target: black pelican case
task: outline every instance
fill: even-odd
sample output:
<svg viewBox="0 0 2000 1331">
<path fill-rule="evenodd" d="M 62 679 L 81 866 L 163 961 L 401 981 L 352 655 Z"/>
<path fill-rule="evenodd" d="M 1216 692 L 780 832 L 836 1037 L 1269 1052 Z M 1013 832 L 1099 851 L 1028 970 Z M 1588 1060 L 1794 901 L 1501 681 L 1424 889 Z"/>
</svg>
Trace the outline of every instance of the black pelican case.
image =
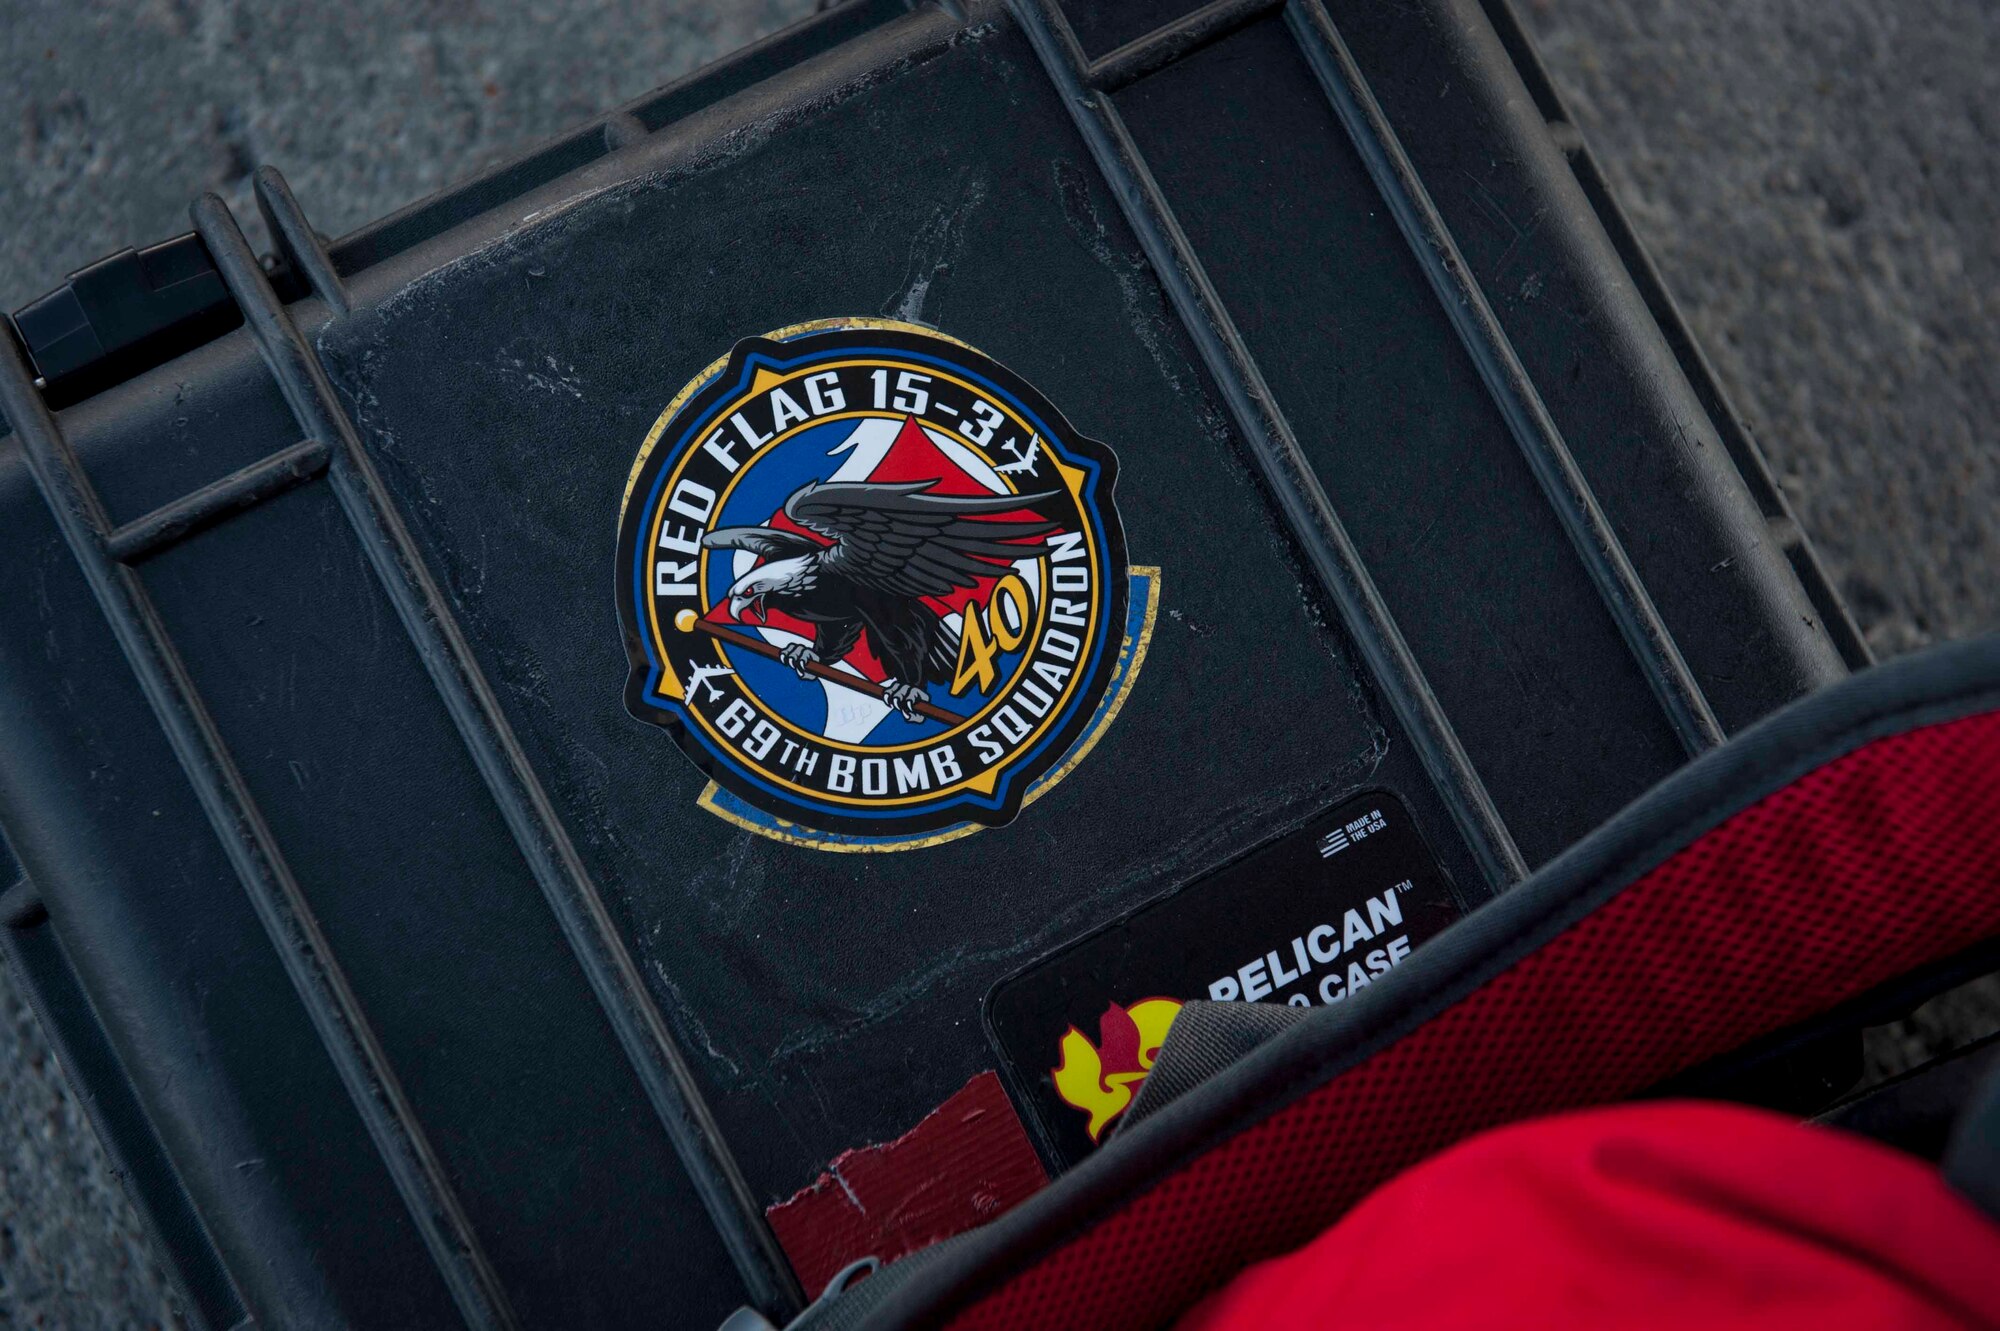
<svg viewBox="0 0 2000 1331">
<path fill-rule="evenodd" d="M 1239 914 L 1283 913 L 1289 875 L 1374 852 L 1415 865 L 1432 917 L 1477 907 L 1704 748 L 1857 665 L 1866 653 L 1501 0 L 1029 0 L 911 5 L 855 0 L 442 195 L 338 240 L 318 236 L 275 174 L 258 178 L 276 253 L 259 262 L 217 202 L 196 205 L 196 233 L 98 263 L 14 318 L 0 373 L 0 807 L 6 948 L 183 1283 L 191 1319 L 210 1326 L 710 1326 L 744 1303 L 780 1320 L 808 1297 L 765 1216 L 849 1149 L 893 1140 L 996 1067 L 1048 1169 L 1090 1146 L 1033 1104 L 1056 1057 L 1008 1053 L 1050 990 L 1129 967 L 1137 999 L 1177 982 L 1158 960 Z M 1156 569 L 1145 665 L 1086 758 L 1007 826 L 895 854 L 835 854 L 758 834 L 701 807 L 704 775 L 621 704 L 626 665 L 610 579 L 621 494 L 640 442 L 674 390 L 743 337 L 827 316 L 891 316 L 966 341 L 1034 385 L 1118 456 L 1117 503 L 1132 564 Z M 1255 997 L 1309 963 L 1274 918 L 1273 947 L 1177 996 Z"/>
</svg>

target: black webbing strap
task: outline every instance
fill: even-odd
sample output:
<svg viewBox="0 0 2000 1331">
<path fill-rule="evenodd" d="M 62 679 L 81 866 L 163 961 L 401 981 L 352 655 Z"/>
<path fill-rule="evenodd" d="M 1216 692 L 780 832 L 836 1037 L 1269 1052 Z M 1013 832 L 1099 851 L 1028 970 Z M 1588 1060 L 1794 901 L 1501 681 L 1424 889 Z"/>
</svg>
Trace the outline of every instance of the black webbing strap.
<svg viewBox="0 0 2000 1331">
<path fill-rule="evenodd" d="M 1946 1180 L 1996 1220 L 2000 1220 L 2000 1064 L 1995 1064 L 1958 1116 L 1940 1168 Z"/>
<path fill-rule="evenodd" d="M 1253 1050 L 1302 1020 L 1312 1009 L 1270 1004 L 1195 1001 L 1186 1003 L 1176 1016 L 1135 1100 L 1122 1117 L 1113 1135 L 1154 1113 L 1183 1094 L 1238 1062 Z"/>
</svg>

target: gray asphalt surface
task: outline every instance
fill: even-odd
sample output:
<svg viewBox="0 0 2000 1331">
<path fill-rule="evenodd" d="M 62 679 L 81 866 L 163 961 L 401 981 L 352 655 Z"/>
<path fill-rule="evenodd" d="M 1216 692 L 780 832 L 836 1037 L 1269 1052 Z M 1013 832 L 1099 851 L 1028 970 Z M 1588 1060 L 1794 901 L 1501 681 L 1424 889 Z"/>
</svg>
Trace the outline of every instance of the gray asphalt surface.
<svg viewBox="0 0 2000 1331">
<path fill-rule="evenodd" d="M 1530 0 L 1525 11 L 1559 86 L 1880 655 L 2000 628 L 2000 455 L 1993 434 L 2000 384 L 2000 14 L 1985 0 Z M 814 0 L 566 0 L 359 0 L 329 7 L 227 0 L 14 0 L 0 10 L 0 133 L 12 134 L 11 167 L 0 182 L 0 305 L 14 309 L 103 252 L 185 231 L 188 199 L 213 187 L 251 220 L 248 172 L 266 160 L 282 167 L 319 225 L 336 234 L 430 192 L 809 11 Z M 4 967 L 0 967 L 0 1327 L 104 1328 L 178 1324 L 149 1243 Z M 1944 999 L 1871 1044 L 1871 1067 L 1886 1072 L 1970 1032 L 2000 1028 L 2000 989 L 1987 984 Z"/>
</svg>

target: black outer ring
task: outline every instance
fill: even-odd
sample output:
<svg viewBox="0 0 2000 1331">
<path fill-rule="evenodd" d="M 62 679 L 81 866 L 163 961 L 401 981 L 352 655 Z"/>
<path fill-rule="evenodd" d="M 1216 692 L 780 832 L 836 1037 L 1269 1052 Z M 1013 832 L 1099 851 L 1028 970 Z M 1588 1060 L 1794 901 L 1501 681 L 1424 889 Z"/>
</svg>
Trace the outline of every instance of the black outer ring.
<svg viewBox="0 0 2000 1331">
<path fill-rule="evenodd" d="M 753 352 L 775 359 L 796 358 L 801 351 L 869 346 L 940 357 L 994 381 L 1059 432 L 1063 453 L 1090 461 L 1100 468 L 1096 499 L 1108 571 L 1105 634 L 1113 635 L 1090 678 L 1074 693 L 1068 714 L 1034 760 L 1006 770 L 1005 802 L 994 810 L 956 800 L 900 819 L 850 818 L 835 811 L 779 799 L 741 779 L 730 765 L 713 757 L 699 740 L 687 735 L 679 714 L 643 701 L 652 666 L 645 649 L 640 611 L 633 589 L 632 571 L 647 497 L 661 470 L 677 456 L 670 448 L 656 447 L 631 485 L 630 497 L 620 515 L 613 583 L 629 668 L 623 697 L 633 717 L 667 730 L 690 761 L 710 779 L 751 805 L 806 830 L 858 836 L 899 837 L 971 822 L 1000 827 L 1017 817 L 1026 791 L 1040 775 L 1063 761 L 1090 724 L 1116 672 L 1130 591 L 1124 535 L 1114 498 L 1118 464 L 1112 448 L 1077 431 L 1066 416 L 1022 378 L 972 348 L 943 337 L 872 327 L 848 327 L 808 333 L 778 342 L 762 336 L 740 340 L 713 381 L 687 400 L 659 436 L 662 444 L 687 417 L 700 414 L 727 394 Z"/>
</svg>

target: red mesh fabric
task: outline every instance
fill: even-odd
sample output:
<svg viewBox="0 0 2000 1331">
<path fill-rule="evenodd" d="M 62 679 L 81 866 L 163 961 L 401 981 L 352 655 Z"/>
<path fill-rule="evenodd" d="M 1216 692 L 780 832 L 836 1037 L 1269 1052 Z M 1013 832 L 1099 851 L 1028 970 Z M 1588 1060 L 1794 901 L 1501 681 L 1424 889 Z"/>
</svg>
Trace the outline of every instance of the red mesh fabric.
<svg viewBox="0 0 2000 1331">
<path fill-rule="evenodd" d="M 1343 1331 L 1544 1331 L 1553 1327 L 1598 1331 L 2000 1331 L 2000 1228 L 1927 1163 L 1869 1140 L 1733 1105 L 1654 1101 L 1559 1114 L 1482 1133 L 1398 1174 L 1302 1249 L 1247 1268 L 1176 1324 L 1176 1331 L 1270 1331 L 1274 1328 L 1336 1328 Z M 1439 1217 L 1472 1227 L 1476 1243 L 1439 1243 Z"/>
<path fill-rule="evenodd" d="M 1629 886 L 1609 903 L 1416 1031 L 1168 1177 L 959 1315 L 954 1327 L 1137 1327 L 1160 1325 L 1246 1264 L 1300 1246 L 1395 1172 L 1481 1129 L 1537 1115 L 1614 1100 L 2000 932 L 2000 712 L 1928 727 L 1868 744 L 1738 813 Z"/>
</svg>

